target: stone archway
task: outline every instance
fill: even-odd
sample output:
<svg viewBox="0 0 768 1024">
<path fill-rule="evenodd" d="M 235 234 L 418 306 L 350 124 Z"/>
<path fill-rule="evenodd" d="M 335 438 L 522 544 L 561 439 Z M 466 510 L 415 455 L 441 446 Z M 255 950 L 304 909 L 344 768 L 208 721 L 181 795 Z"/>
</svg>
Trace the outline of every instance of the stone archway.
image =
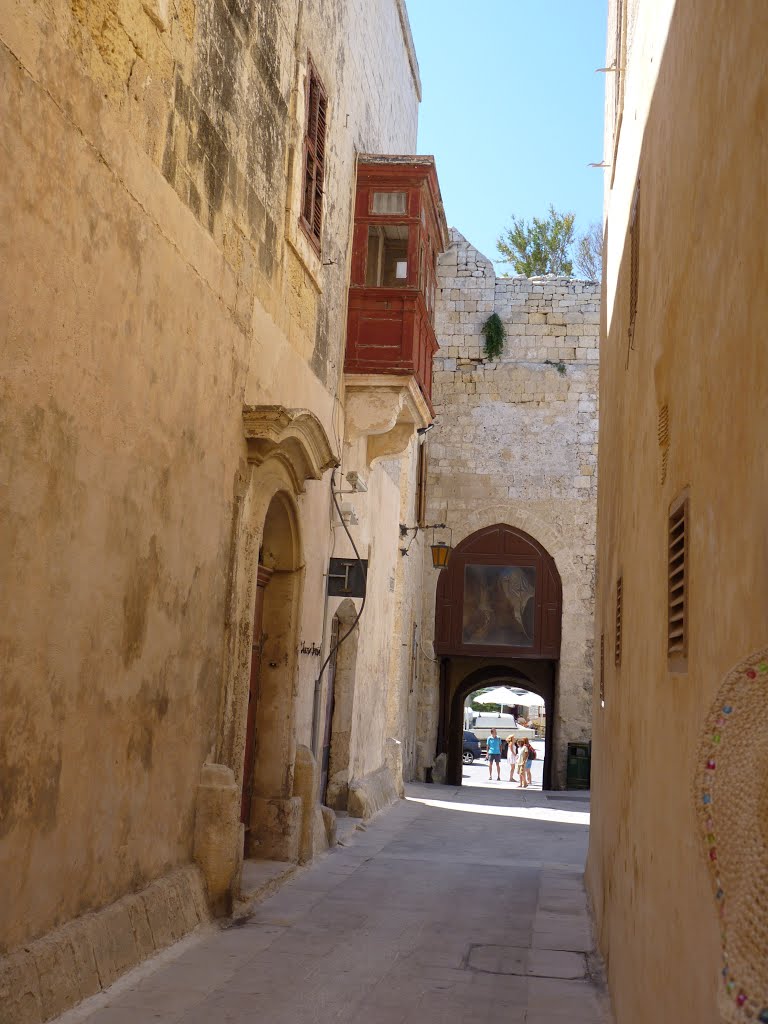
<svg viewBox="0 0 768 1024">
<path fill-rule="evenodd" d="M 314 813 L 313 797 L 294 796 L 296 748 L 294 699 L 298 632 L 305 569 L 298 498 L 308 480 L 321 480 L 327 470 L 339 464 L 320 420 L 310 411 L 279 406 L 246 406 L 243 410 L 244 456 L 234 484 L 231 550 L 227 573 L 230 588 L 224 616 L 225 630 L 220 709 L 213 742 L 198 791 L 195 857 L 203 870 L 212 902 L 227 907 L 237 886 L 244 845 L 241 819 L 249 700 L 254 646 L 261 648 L 256 695 L 258 703 L 250 739 L 254 746 L 250 782 L 248 855 L 273 859 L 298 861 L 303 824 Z M 260 636 L 253 637 L 259 588 L 264 588 Z"/>
<path fill-rule="evenodd" d="M 258 561 L 260 575 L 269 572 L 269 580 L 264 588 L 263 607 L 259 624 L 261 637 L 254 636 L 250 679 L 254 674 L 253 658 L 258 657 L 258 677 L 251 691 L 251 700 L 257 703 L 251 715 L 254 723 L 252 751 L 244 750 L 244 764 L 252 765 L 250 778 L 243 778 L 243 789 L 250 793 L 245 856 L 274 859 L 293 859 L 293 836 L 298 841 L 301 809 L 293 795 L 293 768 L 295 760 L 293 681 L 295 670 L 299 605 L 302 579 L 298 524 L 294 504 L 288 492 L 280 490 L 272 498 L 266 512 Z"/>
<path fill-rule="evenodd" d="M 462 662 L 452 666 L 460 678 L 451 689 L 452 693 L 447 711 L 446 780 L 455 785 L 462 785 L 462 756 L 463 710 L 466 699 L 473 691 L 493 683 L 519 685 L 522 679 L 524 687 L 541 696 L 546 709 L 545 755 L 543 769 L 543 789 L 553 789 L 554 739 L 556 716 L 556 663 L 543 660 L 533 662 L 511 660 L 507 663 L 489 664 L 474 668 Z M 467 674 L 461 677 L 461 672 L 466 670 Z"/>
<path fill-rule="evenodd" d="M 557 733 L 557 686 L 559 667 L 562 612 L 562 583 L 553 556 L 538 540 L 522 530 L 500 522 L 482 528 L 464 538 L 452 552 L 448 568 L 442 572 L 436 589 L 434 649 L 440 660 L 440 704 L 438 726 L 438 751 L 448 754 L 447 779 L 456 785 L 461 783 L 461 737 L 464 697 L 491 679 L 524 677 L 531 684 L 527 687 L 542 696 L 547 710 L 547 746 L 544 769 L 545 786 L 552 787 L 555 777 Z"/>
</svg>

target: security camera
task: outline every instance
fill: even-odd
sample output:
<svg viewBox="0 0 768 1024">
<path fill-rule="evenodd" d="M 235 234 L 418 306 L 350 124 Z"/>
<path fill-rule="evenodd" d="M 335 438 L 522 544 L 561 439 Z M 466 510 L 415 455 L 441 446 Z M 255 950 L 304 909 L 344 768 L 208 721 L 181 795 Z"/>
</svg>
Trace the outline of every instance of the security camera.
<svg viewBox="0 0 768 1024">
<path fill-rule="evenodd" d="M 367 485 L 365 481 L 357 471 L 349 471 L 346 475 L 346 479 L 351 488 L 354 492 L 361 493 L 367 492 Z"/>
</svg>

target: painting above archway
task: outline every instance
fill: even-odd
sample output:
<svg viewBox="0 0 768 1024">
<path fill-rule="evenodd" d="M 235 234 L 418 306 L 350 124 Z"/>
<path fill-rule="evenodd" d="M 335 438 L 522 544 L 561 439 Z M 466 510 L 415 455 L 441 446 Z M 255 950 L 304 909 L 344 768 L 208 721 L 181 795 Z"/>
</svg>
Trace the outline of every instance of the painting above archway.
<svg viewBox="0 0 768 1024">
<path fill-rule="evenodd" d="M 522 531 L 503 524 L 497 524 L 478 531 L 461 542 L 452 553 L 448 567 L 441 574 L 436 593 L 435 652 L 439 655 L 503 656 L 558 659 L 560 651 L 562 590 L 561 583 L 553 558 L 536 540 Z"/>
</svg>

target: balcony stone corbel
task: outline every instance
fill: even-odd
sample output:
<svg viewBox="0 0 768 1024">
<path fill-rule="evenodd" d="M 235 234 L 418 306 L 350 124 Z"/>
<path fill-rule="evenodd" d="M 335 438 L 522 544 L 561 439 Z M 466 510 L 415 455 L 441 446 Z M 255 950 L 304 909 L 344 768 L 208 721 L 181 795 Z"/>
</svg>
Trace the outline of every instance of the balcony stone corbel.
<svg viewBox="0 0 768 1024">
<path fill-rule="evenodd" d="M 366 463 L 369 469 L 377 459 L 398 457 L 406 451 L 417 429 L 425 427 L 432 421 L 432 414 L 413 376 L 393 374 L 346 374 L 345 379 L 345 411 L 347 444 L 354 445 L 364 442 Z"/>
</svg>

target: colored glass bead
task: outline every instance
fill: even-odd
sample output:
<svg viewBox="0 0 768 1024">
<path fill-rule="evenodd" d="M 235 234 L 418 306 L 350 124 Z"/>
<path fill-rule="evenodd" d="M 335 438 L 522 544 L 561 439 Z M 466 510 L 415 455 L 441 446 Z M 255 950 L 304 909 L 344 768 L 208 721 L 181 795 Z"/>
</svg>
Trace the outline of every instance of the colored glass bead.
<svg viewBox="0 0 768 1024">
<path fill-rule="evenodd" d="M 703 803 L 708 806 L 711 802 L 711 795 L 708 793 L 704 793 L 702 797 Z"/>
<path fill-rule="evenodd" d="M 707 770 L 716 770 L 716 763 L 714 758 L 708 758 L 706 765 Z"/>
<path fill-rule="evenodd" d="M 760 674 L 764 674 L 768 673 L 768 664 L 767 662 L 763 662 L 759 664 L 759 671 L 762 673 Z"/>
<path fill-rule="evenodd" d="M 732 993 L 735 988 L 735 983 L 732 979 L 726 983 L 726 988 L 729 994 Z"/>
<path fill-rule="evenodd" d="M 716 861 L 717 859 L 717 855 L 716 850 L 714 847 L 710 849 L 709 854 L 711 862 L 712 861 Z"/>
<path fill-rule="evenodd" d="M 716 899 L 719 900 L 723 899 L 724 895 L 723 889 L 719 888 L 718 887 L 716 894 Z"/>
<path fill-rule="evenodd" d="M 719 744 L 721 741 L 721 735 L 719 732 L 715 732 L 712 737 L 713 741 L 715 744 Z"/>
<path fill-rule="evenodd" d="M 707 834 L 707 841 L 713 844 L 715 843 L 715 836 L 712 832 Z"/>
<path fill-rule="evenodd" d="M 750 679 L 752 679 L 756 678 L 756 672 L 751 669 L 746 672 L 746 676 Z"/>
<path fill-rule="evenodd" d="M 722 709 L 724 714 L 728 715 L 731 714 L 732 710 L 733 710 L 732 705 L 728 704 L 725 704 Z"/>
<path fill-rule="evenodd" d="M 716 725 L 721 728 L 727 724 L 727 719 L 721 715 L 716 719 Z"/>
<path fill-rule="evenodd" d="M 768 1007 L 765 1007 L 760 1013 L 758 1020 L 761 1024 L 768 1024 Z"/>
<path fill-rule="evenodd" d="M 738 995 L 736 1001 L 738 1006 L 743 1006 L 747 998 L 745 993 L 742 990 Z"/>
</svg>

